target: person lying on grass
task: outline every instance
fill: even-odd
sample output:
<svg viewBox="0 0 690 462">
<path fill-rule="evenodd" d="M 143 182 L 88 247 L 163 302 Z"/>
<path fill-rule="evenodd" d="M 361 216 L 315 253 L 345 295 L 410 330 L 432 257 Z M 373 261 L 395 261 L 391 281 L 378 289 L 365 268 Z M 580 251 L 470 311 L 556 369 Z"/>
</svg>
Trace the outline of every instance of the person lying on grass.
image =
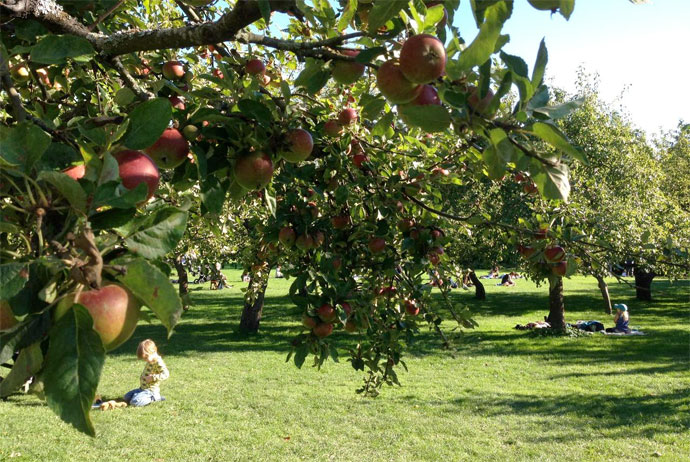
<svg viewBox="0 0 690 462">
<path fill-rule="evenodd" d="M 147 361 L 140 378 L 140 387 L 125 393 L 124 400 L 127 404 L 137 407 L 145 406 L 155 401 L 161 401 L 165 399 L 160 395 L 160 383 L 169 377 L 169 372 L 165 364 L 159 354 L 155 344 L 151 339 L 146 339 L 139 343 L 137 350 L 137 357 L 141 360 Z"/>
</svg>

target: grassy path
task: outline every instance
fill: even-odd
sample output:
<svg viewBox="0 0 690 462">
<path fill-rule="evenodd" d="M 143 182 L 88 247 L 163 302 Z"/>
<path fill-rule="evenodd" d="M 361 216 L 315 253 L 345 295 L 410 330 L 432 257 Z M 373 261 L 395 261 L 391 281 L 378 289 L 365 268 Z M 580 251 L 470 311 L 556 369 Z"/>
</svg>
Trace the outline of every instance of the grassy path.
<svg viewBox="0 0 690 462">
<path fill-rule="evenodd" d="M 456 301 L 470 305 L 480 326 L 472 331 L 451 331 L 458 350 L 454 357 L 439 349 L 439 338 L 425 329 L 407 357 L 410 373 L 400 372 L 402 387 L 386 388 L 378 399 L 367 399 L 354 393 L 362 378 L 347 362 L 329 363 L 319 372 L 305 364 L 303 371 L 284 361 L 290 339 L 298 330 L 298 317 L 286 296 L 289 281 L 271 279 L 260 336 L 244 337 L 236 332 L 242 301 L 238 271 L 226 272 L 234 288 L 208 292 L 208 284 L 192 287 L 196 306 L 186 314 L 169 342 L 161 325 L 141 323 L 132 339 L 107 358 L 99 393 L 114 398 L 136 386 L 143 364 L 135 359 L 136 343 L 147 336 L 157 340 L 172 374 L 161 388 L 168 401 L 144 408 L 92 413 L 99 437 L 90 440 L 62 423 L 35 397 L 15 395 L 0 405 L 0 461 L 330 461 L 533 461 L 690 460 L 690 286 L 686 280 L 672 285 L 663 280 L 653 283 L 654 303 L 636 302 L 633 290 L 611 281 L 612 300 L 629 304 L 632 324 L 649 333 L 643 337 L 536 338 L 512 328 L 517 324 L 542 319 L 546 308 L 546 289 L 521 280 L 514 288 L 487 286 L 487 301 L 479 305 L 468 291 L 454 290 Z M 566 319 L 599 319 L 610 327 L 612 319 L 603 313 L 595 281 L 579 277 L 566 281 Z M 356 340 L 356 336 L 340 333 L 333 335 L 343 348 Z"/>
</svg>

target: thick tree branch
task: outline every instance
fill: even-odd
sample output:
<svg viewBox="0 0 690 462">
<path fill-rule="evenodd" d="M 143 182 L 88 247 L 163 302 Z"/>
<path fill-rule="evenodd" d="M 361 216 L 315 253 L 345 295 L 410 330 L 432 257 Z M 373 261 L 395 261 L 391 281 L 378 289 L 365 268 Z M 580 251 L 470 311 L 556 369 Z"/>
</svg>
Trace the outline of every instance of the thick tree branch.
<svg viewBox="0 0 690 462">
<path fill-rule="evenodd" d="M 25 121 L 26 116 L 26 112 L 22 104 L 20 96 L 14 87 L 10 75 L 9 65 L 4 53 L 0 52 L 0 76 L 2 87 L 7 93 L 12 105 L 15 119 L 19 122 Z"/>
<path fill-rule="evenodd" d="M 119 58 L 115 57 L 110 61 L 113 66 L 118 72 L 126 85 L 135 93 L 140 100 L 145 101 L 154 97 L 154 94 L 145 90 L 140 87 L 136 81 L 123 65 Z"/>
</svg>

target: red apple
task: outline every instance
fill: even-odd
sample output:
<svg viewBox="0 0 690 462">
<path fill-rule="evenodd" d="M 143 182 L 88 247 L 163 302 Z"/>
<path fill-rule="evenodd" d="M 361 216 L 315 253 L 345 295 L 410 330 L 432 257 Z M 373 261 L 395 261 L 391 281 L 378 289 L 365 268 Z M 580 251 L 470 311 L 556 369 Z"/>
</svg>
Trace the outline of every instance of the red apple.
<svg viewBox="0 0 690 462">
<path fill-rule="evenodd" d="M 405 300 L 404 304 L 406 313 L 411 316 L 416 316 L 420 313 L 420 308 L 417 306 L 415 301 L 413 300 Z"/>
<path fill-rule="evenodd" d="M 517 173 L 516 173 L 514 178 L 516 182 L 521 183 L 527 180 L 527 178 L 523 173 L 519 172 Z"/>
<path fill-rule="evenodd" d="M 316 311 L 319 318 L 324 322 L 331 322 L 336 319 L 336 312 L 332 305 L 326 303 L 320 306 Z"/>
<path fill-rule="evenodd" d="M 287 133 L 286 139 L 288 148 L 280 154 L 286 161 L 294 163 L 306 160 L 310 155 L 313 149 L 314 144 L 311 134 L 307 131 L 303 129 L 295 129 Z"/>
<path fill-rule="evenodd" d="M 334 258 L 332 261 L 332 265 L 334 270 L 337 271 L 341 268 L 342 264 L 342 259 L 338 257 L 339 258 Z"/>
<path fill-rule="evenodd" d="M 404 43 L 400 53 L 400 66 L 401 70 L 407 79 L 411 82 L 421 84 L 430 82 L 442 76 L 445 72 L 446 58 L 445 49 L 442 42 L 437 38 L 428 34 L 419 34 L 411 37 Z"/>
<path fill-rule="evenodd" d="M 338 116 L 338 122 L 344 126 L 349 125 L 353 123 L 357 120 L 358 116 L 357 111 L 352 108 L 346 108 L 341 111 Z"/>
<path fill-rule="evenodd" d="M 295 244 L 297 248 L 303 251 L 309 250 L 315 248 L 315 243 L 313 238 L 307 234 L 302 234 L 296 238 Z"/>
<path fill-rule="evenodd" d="M 334 229 L 344 229 L 348 227 L 350 223 L 350 216 L 348 215 L 342 215 L 340 216 L 332 217 L 331 220 L 332 225 Z"/>
<path fill-rule="evenodd" d="M 296 234 L 294 230 L 288 226 L 284 226 L 279 232 L 279 240 L 285 247 L 290 248 L 295 243 L 296 239 Z"/>
<path fill-rule="evenodd" d="M 546 239 L 548 232 L 549 228 L 547 227 L 543 227 L 538 230 L 534 232 L 534 239 L 538 240 L 542 240 Z"/>
<path fill-rule="evenodd" d="M 521 255 L 527 259 L 531 257 L 536 251 L 536 249 L 532 247 L 528 246 L 518 245 L 518 251 Z"/>
<path fill-rule="evenodd" d="M 340 304 L 342 307 L 347 316 L 348 316 L 352 313 L 352 309 L 351 305 L 347 302 L 341 302 Z"/>
<path fill-rule="evenodd" d="M 444 234 L 442 230 L 434 228 L 434 229 L 431 230 L 431 233 L 430 233 L 433 240 L 436 240 L 444 236 Z M 441 254 L 443 253 L 443 249 L 439 247 L 440 248 L 437 248 L 441 250 Z"/>
<path fill-rule="evenodd" d="M 450 174 L 449 170 L 442 168 L 437 166 L 432 169 L 431 174 L 432 177 L 436 178 L 449 176 Z"/>
<path fill-rule="evenodd" d="M 159 184 L 160 176 L 158 168 L 155 162 L 147 155 L 141 151 L 129 150 L 119 151 L 115 156 L 119 166 L 119 176 L 121 177 L 123 186 L 128 189 L 134 189 L 141 183 L 146 183 L 148 189 L 147 200 L 151 198 L 155 192 Z"/>
<path fill-rule="evenodd" d="M 186 109 L 186 105 L 185 104 L 184 99 L 176 95 L 175 95 L 168 98 L 173 108 L 181 110 L 185 110 Z"/>
<path fill-rule="evenodd" d="M 165 78 L 169 80 L 179 80 L 183 78 L 185 73 L 184 65 L 179 61 L 174 60 L 166 62 L 162 67 L 162 72 Z"/>
<path fill-rule="evenodd" d="M 93 327 L 98 333 L 107 351 L 113 350 L 130 338 L 137 324 L 141 305 L 134 296 L 121 286 L 116 284 L 108 284 L 97 290 L 82 291 L 75 299 L 75 294 L 65 297 L 59 302 L 55 312 L 55 320 L 59 319 L 76 303 L 83 305 L 89 312 L 93 320 Z"/>
<path fill-rule="evenodd" d="M 324 243 L 325 239 L 325 234 L 321 231 L 320 230 L 315 233 L 313 238 L 314 242 L 314 248 L 320 247 Z"/>
<path fill-rule="evenodd" d="M 377 71 L 377 85 L 380 91 L 386 99 L 388 99 L 391 103 L 400 104 L 408 103 L 417 97 L 422 92 L 422 86 L 411 82 L 404 76 L 399 63 L 395 60 L 389 60 L 382 64 Z"/>
<path fill-rule="evenodd" d="M 350 333 L 354 333 L 357 329 L 357 325 L 356 324 L 353 320 L 349 319 L 345 322 L 344 330 Z"/>
<path fill-rule="evenodd" d="M 320 338 L 324 338 L 328 336 L 332 333 L 333 329 L 333 324 L 327 323 L 322 323 L 314 327 L 313 330 L 314 335 L 315 335 Z"/>
<path fill-rule="evenodd" d="M 433 266 L 437 266 L 440 262 L 440 255 L 432 252 L 428 254 L 427 257 L 429 261 Z"/>
<path fill-rule="evenodd" d="M 308 314 L 304 314 L 302 318 L 302 324 L 306 329 L 310 330 L 314 328 L 318 323 L 317 319 L 307 315 Z"/>
<path fill-rule="evenodd" d="M 547 262 L 552 263 L 557 263 L 563 261 L 565 257 L 565 250 L 560 246 L 556 245 L 554 246 L 550 246 L 546 248 L 544 252 L 544 256 Z"/>
<path fill-rule="evenodd" d="M 480 100 L 480 91 L 477 87 L 471 86 L 468 91 L 468 95 L 467 102 L 470 107 L 476 112 L 480 114 L 484 113 L 487 109 L 493 99 L 494 95 L 493 91 L 489 89 L 485 97 Z"/>
<path fill-rule="evenodd" d="M 159 139 L 152 145 L 144 150 L 154 161 L 159 168 L 168 169 L 174 168 L 182 164 L 187 158 L 189 151 L 189 143 L 185 137 L 175 128 L 167 128 L 163 133 Z"/>
<path fill-rule="evenodd" d="M 332 71 L 332 76 L 336 82 L 344 85 L 348 85 L 356 82 L 365 72 L 365 65 L 360 63 L 345 61 L 335 61 Z M 360 52 L 357 50 L 343 50 L 341 53 L 346 56 L 351 57 L 356 57 Z"/>
<path fill-rule="evenodd" d="M 8 302 L 0 299 L 0 331 L 6 330 L 12 327 L 17 324 L 17 321 Z"/>
<path fill-rule="evenodd" d="M 408 104 L 417 106 L 424 105 L 440 105 L 441 101 L 438 95 L 436 88 L 430 85 L 422 85 L 422 89 L 420 93 Z"/>
<path fill-rule="evenodd" d="M 70 177 L 75 180 L 78 180 L 84 177 L 85 173 L 85 164 L 81 164 L 79 165 L 73 166 L 63 170 L 63 174 L 64 173 Z"/>
<path fill-rule="evenodd" d="M 323 128 L 326 135 L 330 137 L 335 137 L 339 136 L 342 132 L 342 125 L 338 121 L 334 120 L 330 120 L 325 123 Z"/>
<path fill-rule="evenodd" d="M 407 219 L 403 218 L 398 223 L 398 229 L 402 232 L 406 232 L 410 230 L 415 224 L 415 220 L 408 218 Z"/>
<path fill-rule="evenodd" d="M 264 64 L 261 60 L 257 59 L 252 59 L 246 62 L 245 71 L 249 74 L 254 76 L 261 75 L 265 75 L 266 68 Z"/>
<path fill-rule="evenodd" d="M 551 267 L 553 274 L 560 276 L 565 276 L 567 269 L 567 262 L 565 261 L 561 261 L 552 265 Z"/>
<path fill-rule="evenodd" d="M 224 79 L 224 75 L 220 69 L 217 68 L 212 70 L 212 75 L 220 79 Z"/>
<path fill-rule="evenodd" d="M 386 247 L 386 243 L 385 239 L 378 237 L 374 237 L 369 240 L 368 245 L 369 249 L 372 254 L 376 254 L 380 253 L 384 251 Z"/>
<path fill-rule="evenodd" d="M 523 190 L 525 193 L 530 195 L 538 193 L 538 189 L 536 185 L 535 184 L 530 182 L 531 183 L 525 183 L 523 186 Z"/>
<path fill-rule="evenodd" d="M 235 167 L 235 177 L 238 183 L 247 190 L 263 189 L 271 180 L 274 172 L 273 163 L 269 155 L 261 151 L 255 151 L 240 157 L 236 160 Z"/>
<path fill-rule="evenodd" d="M 352 161 L 353 163 L 356 167 L 361 169 L 364 162 L 368 162 L 369 160 L 367 156 L 363 154 L 357 154 L 352 157 Z"/>
</svg>

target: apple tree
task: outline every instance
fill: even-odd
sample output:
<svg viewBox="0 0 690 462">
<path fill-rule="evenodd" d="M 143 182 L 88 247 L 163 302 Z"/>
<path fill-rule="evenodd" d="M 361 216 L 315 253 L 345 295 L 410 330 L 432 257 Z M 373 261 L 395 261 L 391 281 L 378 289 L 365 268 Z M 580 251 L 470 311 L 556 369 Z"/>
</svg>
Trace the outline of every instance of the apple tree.
<svg viewBox="0 0 690 462">
<path fill-rule="evenodd" d="M 6 0 L 0 4 L 0 71 L 3 93 L 0 134 L 0 198 L 1 287 L 0 363 L 19 353 L 14 368 L 1 384 L 0 395 L 7 396 L 31 374 L 50 407 L 65 421 L 93 436 L 89 413 L 106 353 L 130 336 L 143 305 L 171 332 L 182 314 L 182 301 L 169 279 L 169 260 L 200 225 L 213 227 L 232 209 L 234 227 L 244 226 L 256 274 L 277 263 L 292 280 L 290 299 L 301 309 L 304 332 L 293 339 L 290 357 L 299 368 L 311 354 L 315 366 L 339 355 L 333 331 L 360 332 L 362 340 L 348 354 L 352 366 L 367 373 L 361 392 L 376 395 L 383 384 L 398 383 L 396 368 L 404 365 L 404 349 L 423 326 L 431 326 L 446 341 L 437 307 L 427 282 L 427 273 L 454 267 L 444 249 L 453 242 L 447 226 L 506 229 L 518 236 L 538 236 L 530 225 L 541 221 L 538 214 L 517 225 L 505 225 L 480 209 L 466 217 L 446 213 L 448 196 L 440 192 L 484 178 L 498 180 L 512 172 L 528 172 L 539 194 L 554 204 L 564 204 L 570 193 L 568 170 L 583 157 L 553 120 L 561 113 L 551 105 L 544 79 L 548 51 L 542 41 L 532 70 L 521 58 L 501 51 L 510 38 L 500 32 L 514 10 L 512 0 L 472 1 L 478 36 L 464 39 L 452 25 L 459 1 L 348 0 L 338 4 L 313 0 L 160 1 L 113 0 L 96 3 L 44 0 Z M 570 17 L 574 0 L 550 1 L 548 10 Z M 452 308 L 452 315 L 462 326 L 473 327 L 468 311 Z M 261 277 L 249 292 L 261 294 Z"/>
</svg>

